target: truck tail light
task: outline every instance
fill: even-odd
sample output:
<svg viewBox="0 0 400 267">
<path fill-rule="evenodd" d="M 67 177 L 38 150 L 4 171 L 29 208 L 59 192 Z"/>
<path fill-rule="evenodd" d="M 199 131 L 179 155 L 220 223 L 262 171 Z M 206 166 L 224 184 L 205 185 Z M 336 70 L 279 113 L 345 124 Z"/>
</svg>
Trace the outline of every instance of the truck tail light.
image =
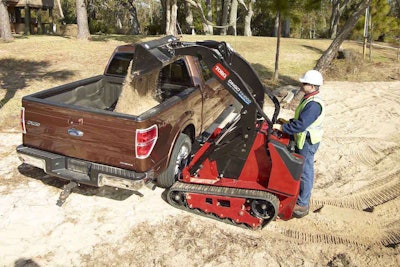
<svg viewBox="0 0 400 267">
<path fill-rule="evenodd" d="M 21 109 L 21 126 L 23 134 L 26 134 L 26 130 L 25 117 L 25 109 L 23 106 Z"/>
<path fill-rule="evenodd" d="M 144 129 L 137 129 L 136 132 L 135 152 L 137 158 L 142 159 L 147 158 L 151 153 L 155 145 L 158 138 L 158 130 L 157 125 L 152 125 L 151 127 Z"/>
</svg>

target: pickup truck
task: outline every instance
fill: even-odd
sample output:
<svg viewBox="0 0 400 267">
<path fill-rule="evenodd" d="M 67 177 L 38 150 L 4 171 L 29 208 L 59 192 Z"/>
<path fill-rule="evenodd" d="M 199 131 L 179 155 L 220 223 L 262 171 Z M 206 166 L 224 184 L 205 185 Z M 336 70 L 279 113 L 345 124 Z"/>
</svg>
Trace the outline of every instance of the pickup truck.
<svg viewBox="0 0 400 267">
<path fill-rule="evenodd" d="M 193 142 L 204 134 L 205 130 L 212 126 L 215 120 L 231 109 L 234 99 L 216 79 L 202 59 L 194 56 L 182 56 L 172 63 L 161 68 L 156 90 L 159 104 L 139 115 L 122 114 L 114 111 L 122 89 L 124 80 L 128 73 L 129 64 L 133 60 L 137 44 L 117 46 L 110 59 L 103 74 L 52 88 L 22 97 L 21 122 L 23 134 L 23 143 L 17 147 L 17 153 L 22 162 L 43 169 L 47 174 L 79 184 L 85 184 L 98 187 L 109 186 L 133 190 L 137 190 L 147 183 L 153 183 L 166 189 L 176 181 L 181 165 L 187 161 Z M 151 42 L 167 43 L 171 37 L 165 37 Z"/>
</svg>

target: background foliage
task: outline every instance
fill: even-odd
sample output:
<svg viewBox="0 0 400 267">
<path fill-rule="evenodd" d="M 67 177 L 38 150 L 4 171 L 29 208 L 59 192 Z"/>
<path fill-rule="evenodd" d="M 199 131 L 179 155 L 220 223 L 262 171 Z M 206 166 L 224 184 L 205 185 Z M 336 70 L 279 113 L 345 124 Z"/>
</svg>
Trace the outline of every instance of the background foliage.
<svg viewBox="0 0 400 267">
<path fill-rule="evenodd" d="M 283 21 L 282 37 L 309 38 L 330 38 L 330 24 L 333 0 L 287 0 L 283 1 L 265 0 L 242 0 L 238 6 L 237 17 L 237 35 L 243 35 L 244 29 L 244 20 L 249 2 L 252 1 L 254 14 L 252 18 L 251 26 L 252 34 L 256 36 L 276 36 L 276 20 L 277 10 L 281 10 Z M 137 16 L 140 26 L 140 34 L 165 34 L 165 11 L 163 7 L 167 1 L 135 0 L 87 0 L 90 32 L 95 33 L 113 34 L 111 33 L 130 34 L 132 15 L 131 8 L 136 7 Z M 190 34 L 193 28 L 196 34 L 205 34 L 201 12 L 206 13 L 208 1 L 211 7 L 211 22 L 215 26 L 213 34 L 218 34 L 222 32 L 220 28 L 224 1 L 233 1 L 231 0 L 177 0 L 178 12 L 177 19 L 179 26 L 178 33 Z M 370 9 L 371 16 L 370 25 L 373 40 L 397 42 L 400 35 L 400 0 L 373 0 Z M 76 23 L 75 0 L 61 0 L 64 16 L 59 22 L 66 24 Z M 339 29 L 352 13 L 357 1 L 335 1 L 343 5 L 343 12 L 339 21 Z M 365 15 L 359 21 L 351 36 L 354 40 L 363 40 Z M 185 7 L 186 2 L 199 3 L 203 11 L 192 5 L 191 10 L 193 17 L 193 23 L 190 27 L 186 21 L 187 13 Z"/>
</svg>

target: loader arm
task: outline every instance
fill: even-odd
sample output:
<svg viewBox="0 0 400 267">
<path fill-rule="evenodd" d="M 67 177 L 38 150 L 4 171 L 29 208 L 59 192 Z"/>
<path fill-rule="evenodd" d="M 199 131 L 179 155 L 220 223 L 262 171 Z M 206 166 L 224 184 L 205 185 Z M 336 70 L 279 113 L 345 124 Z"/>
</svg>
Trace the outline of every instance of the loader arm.
<svg viewBox="0 0 400 267">
<path fill-rule="evenodd" d="M 137 44 L 136 51 L 133 61 L 132 75 L 141 75 L 163 67 L 175 61 L 180 57 L 187 55 L 195 56 L 204 61 L 218 81 L 232 94 L 234 98 L 242 104 L 242 108 L 240 112 L 240 117 L 229 124 L 215 141 L 191 169 L 189 173 L 194 174 L 206 158 L 217 161 L 218 171 L 220 177 L 227 177 L 238 178 L 242 170 L 260 126 L 256 121 L 263 117 L 268 124 L 268 140 L 271 133 L 272 125 L 276 120 L 279 113 L 279 103 L 275 97 L 266 91 L 255 71 L 248 62 L 235 52 L 224 42 L 209 41 L 195 42 L 182 42 L 172 36 L 168 36 L 161 39 L 153 41 Z M 275 105 L 275 111 L 271 120 L 263 111 L 264 96 L 266 93 Z"/>
</svg>

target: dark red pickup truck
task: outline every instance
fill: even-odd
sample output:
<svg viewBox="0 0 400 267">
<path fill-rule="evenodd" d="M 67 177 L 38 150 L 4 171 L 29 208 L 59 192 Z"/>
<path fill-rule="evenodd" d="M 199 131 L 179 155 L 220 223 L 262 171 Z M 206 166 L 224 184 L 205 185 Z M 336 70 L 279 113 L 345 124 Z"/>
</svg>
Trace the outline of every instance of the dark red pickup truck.
<svg viewBox="0 0 400 267">
<path fill-rule="evenodd" d="M 198 57 L 184 56 L 161 69 L 157 86 L 159 104 L 137 116 L 119 113 L 113 111 L 121 93 L 123 82 L 135 51 L 135 44 L 117 47 L 111 57 L 103 75 L 96 76 L 35 93 L 24 97 L 22 101 L 21 121 L 23 132 L 23 144 L 16 149 L 22 162 L 41 168 L 50 175 L 75 182 L 99 187 L 104 185 L 135 190 L 148 182 L 155 181 L 158 186 L 165 187 L 171 186 L 175 180 L 180 165 L 188 156 L 195 138 L 201 136 L 204 131 L 212 125 L 216 118 L 232 110 L 233 98 L 211 74 L 210 69 Z"/>
</svg>

